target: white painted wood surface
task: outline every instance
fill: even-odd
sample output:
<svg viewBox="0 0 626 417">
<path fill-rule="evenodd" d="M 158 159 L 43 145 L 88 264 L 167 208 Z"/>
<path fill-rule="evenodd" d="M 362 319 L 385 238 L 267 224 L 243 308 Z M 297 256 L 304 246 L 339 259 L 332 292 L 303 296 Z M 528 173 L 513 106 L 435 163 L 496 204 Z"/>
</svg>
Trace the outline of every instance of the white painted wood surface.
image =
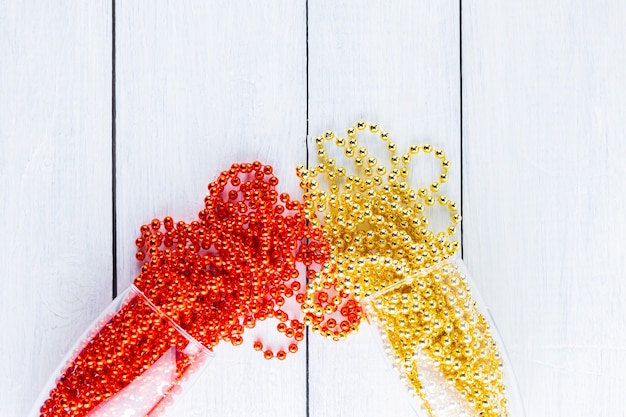
<svg viewBox="0 0 626 417">
<path fill-rule="evenodd" d="M 528 416 L 616 416 L 624 413 L 626 346 L 622 243 L 626 230 L 623 164 L 619 161 L 624 152 L 626 6 L 616 0 L 599 3 L 529 2 L 507 6 L 452 2 L 315 1 L 170 2 L 161 0 L 116 3 L 116 83 L 117 273 L 119 290 L 127 286 L 137 272 L 133 243 L 141 223 L 167 215 L 189 220 L 200 210 L 207 183 L 232 162 L 257 159 L 275 165 L 283 190 L 298 194 L 294 165 L 306 161 L 305 138 L 329 129 L 343 130 L 360 118 L 378 122 L 390 131 L 400 148 L 425 140 L 445 149 L 453 164 L 446 194 L 463 201 L 465 258 L 504 338 L 519 380 Z M 112 281 L 111 114 L 111 2 L 46 2 L 1 0 L 0 5 L 0 214 L 7 230 L 0 246 L 0 326 L 3 330 L 0 348 L 0 416 L 23 416 L 64 353 L 111 298 Z M 221 346 L 208 369 L 167 415 L 349 416 L 412 415 L 403 390 L 375 343 L 375 333 L 368 328 L 336 345 L 311 335 L 308 362 L 304 349 L 284 362 L 266 361 L 249 348 Z M 463 104 L 460 108 L 460 38 L 463 58 Z"/>
<path fill-rule="evenodd" d="M 626 231 L 625 169 L 621 159 L 626 151 L 626 69 L 626 5 L 622 2 L 527 2 L 486 7 L 463 3 L 464 170 L 463 174 L 465 259 L 475 276 L 497 322 L 514 363 L 528 416 L 620 416 L 626 411 L 626 330 L 626 296 L 624 242 Z"/>
<path fill-rule="evenodd" d="M 0 416 L 25 416 L 38 395 L 38 391 L 85 328 L 110 302 L 112 293 L 111 172 L 111 45 L 110 2 L 22 2 L 0 1 L 0 215 L 4 224 L 0 255 L 0 406 Z"/>
<path fill-rule="evenodd" d="M 309 3 L 309 106 L 310 132 L 313 137 L 329 129 L 345 134 L 345 130 L 360 119 L 381 124 L 381 128 L 388 131 L 402 153 L 412 144 L 430 142 L 445 149 L 452 166 L 450 181 L 446 185 L 446 194 L 458 201 L 460 193 L 459 54 L 459 10 L 457 2 L 399 2 L 393 7 L 381 1 L 348 2 L 323 1 Z M 371 328 L 362 328 L 359 334 L 350 336 L 342 343 L 332 343 L 316 334 L 310 337 L 310 416 L 415 416 L 409 404 L 407 392 L 390 366 L 382 349 L 376 342 L 377 333 Z M 388 154 L 375 135 L 364 135 L 366 146 L 377 149 L 382 158 Z M 421 155 L 413 163 L 433 167 L 432 161 Z M 315 145 L 311 145 L 311 163 L 316 163 Z M 434 177 L 428 169 L 428 185 Z"/>
<path fill-rule="evenodd" d="M 158 1 L 120 2 L 117 11 L 117 77 L 118 255 L 118 275 L 120 288 L 128 286 L 139 270 L 139 265 L 132 255 L 136 249 L 134 242 L 141 224 L 169 215 L 190 222 L 203 207 L 208 183 L 233 163 L 259 160 L 274 166 L 282 190 L 297 194 L 299 181 L 295 175 L 295 164 L 306 161 L 306 11 L 303 2 L 250 2 L 187 2 L 183 8 L 178 2 Z M 265 360 L 249 343 L 235 348 L 224 343 L 217 346 L 215 357 L 182 403 L 178 402 L 168 415 L 203 416 L 215 415 L 304 416 L 306 412 L 306 354 L 291 355 L 283 362 Z M 247 332 L 243 339 L 252 342 Z"/>
</svg>

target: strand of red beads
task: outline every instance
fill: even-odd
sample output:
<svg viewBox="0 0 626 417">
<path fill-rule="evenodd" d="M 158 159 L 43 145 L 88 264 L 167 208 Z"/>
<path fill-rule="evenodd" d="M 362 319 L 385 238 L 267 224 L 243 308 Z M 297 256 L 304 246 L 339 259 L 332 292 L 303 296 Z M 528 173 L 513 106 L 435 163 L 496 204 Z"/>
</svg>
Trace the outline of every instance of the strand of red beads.
<svg viewBox="0 0 626 417">
<path fill-rule="evenodd" d="M 89 338 L 66 367 L 41 409 L 41 416 L 84 416 L 128 385 L 174 345 L 181 349 L 189 342 L 170 328 L 180 328 L 210 351 L 223 340 L 237 346 L 242 343 L 244 330 L 255 326 L 257 322 L 273 317 L 278 320 L 277 330 L 289 339 L 288 349 L 275 352 L 264 346 L 261 340 L 254 341 L 254 349 L 262 352 L 266 359 L 284 359 L 288 353 L 298 352 L 298 342 L 304 338 L 304 323 L 283 309 L 286 299 L 295 297 L 299 305 L 304 302 L 305 292 L 299 278 L 298 264 L 306 266 L 311 277 L 316 273 L 316 265 L 323 265 L 329 255 L 329 249 L 320 229 L 312 226 L 305 215 L 303 205 L 285 193 L 279 194 L 276 188 L 278 181 L 271 166 L 256 162 L 233 165 L 208 186 L 209 190 L 197 220 L 187 223 L 166 217 L 162 220 L 156 219 L 141 227 L 141 235 L 136 241 L 137 249 L 136 258 L 142 262 L 141 271 L 133 283 L 142 294 L 128 303 Z M 177 355 L 177 378 L 181 378 L 193 362 L 186 355 Z M 163 341 L 163 333 L 171 332 L 169 340 Z"/>
</svg>

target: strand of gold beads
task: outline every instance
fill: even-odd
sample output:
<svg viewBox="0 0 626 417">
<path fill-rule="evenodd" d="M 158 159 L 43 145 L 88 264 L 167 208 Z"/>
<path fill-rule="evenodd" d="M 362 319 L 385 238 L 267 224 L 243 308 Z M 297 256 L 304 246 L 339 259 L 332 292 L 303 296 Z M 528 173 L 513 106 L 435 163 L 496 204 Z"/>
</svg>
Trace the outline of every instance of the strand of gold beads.
<svg viewBox="0 0 626 417">
<path fill-rule="evenodd" d="M 366 308 L 382 330 L 383 338 L 397 368 L 410 389 L 415 393 L 430 416 L 459 415 L 490 417 L 507 416 L 502 364 L 487 321 L 477 308 L 462 271 L 448 259 L 458 251 L 459 243 L 452 238 L 461 219 L 456 203 L 440 193 L 441 184 L 447 181 L 450 164 L 443 151 L 429 145 L 411 146 L 406 154 L 398 154 L 397 146 L 378 125 L 360 122 L 346 131 L 346 138 L 329 131 L 315 139 L 319 164 L 308 169 L 300 165 L 297 170 L 304 193 L 305 211 L 313 227 L 320 226 L 331 245 L 331 256 L 320 272 L 311 274 L 303 307 L 305 322 L 313 331 L 333 340 L 340 340 L 357 330 L 363 316 L 362 305 Z M 432 155 L 440 161 L 441 169 L 437 179 L 428 186 L 415 189 L 408 182 L 410 164 L 414 155 L 420 153 Z M 368 130 L 385 142 L 389 155 L 389 169 L 358 142 L 357 133 Z M 432 231 L 427 212 L 438 208 L 449 211 L 451 223 L 444 231 Z M 330 143 L 341 149 L 354 166 L 354 174 L 330 156 L 326 146 Z"/>
</svg>

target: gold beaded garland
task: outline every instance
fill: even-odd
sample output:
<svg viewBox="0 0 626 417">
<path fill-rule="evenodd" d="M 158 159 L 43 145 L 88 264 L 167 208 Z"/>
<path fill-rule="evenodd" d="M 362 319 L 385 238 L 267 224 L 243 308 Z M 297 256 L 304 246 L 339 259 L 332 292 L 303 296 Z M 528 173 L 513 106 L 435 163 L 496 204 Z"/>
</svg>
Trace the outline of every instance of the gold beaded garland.
<svg viewBox="0 0 626 417">
<path fill-rule="evenodd" d="M 382 330 L 383 338 L 402 377 L 419 398 L 430 416 L 437 417 L 442 407 L 456 407 L 459 411 L 485 417 L 507 416 L 501 359 L 486 319 L 478 310 L 461 270 L 449 259 L 458 251 L 459 243 L 453 239 L 461 218 L 457 204 L 439 192 L 448 178 L 450 163 L 443 150 L 428 144 L 411 146 L 406 154 L 400 154 L 389 133 L 381 130 L 379 125 L 360 121 L 346 131 L 347 140 L 330 131 L 315 139 L 320 164 L 310 170 L 300 165 L 297 170 L 304 193 L 305 212 L 313 227 L 322 226 L 323 235 L 331 244 L 331 255 L 319 272 L 311 272 L 303 307 L 305 323 L 315 332 L 338 341 L 357 330 L 364 313 L 363 305 Z M 441 171 L 428 186 L 415 189 L 407 180 L 414 155 L 421 153 L 440 160 Z M 365 131 L 375 134 L 386 144 L 390 165 L 381 164 L 359 141 L 357 133 Z M 438 207 L 450 213 L 450 224 L 441 231 L 432 230 L 427 212 Z M 328 143 L 341 147 L 355 167 L 351 170 L 339 165 L 326 148 Z M 456 400 L 446 398 L 443 405 L 437 393 L 442 387 L 432 387 L 432 379 L 440 378 Z"/>
</svg>

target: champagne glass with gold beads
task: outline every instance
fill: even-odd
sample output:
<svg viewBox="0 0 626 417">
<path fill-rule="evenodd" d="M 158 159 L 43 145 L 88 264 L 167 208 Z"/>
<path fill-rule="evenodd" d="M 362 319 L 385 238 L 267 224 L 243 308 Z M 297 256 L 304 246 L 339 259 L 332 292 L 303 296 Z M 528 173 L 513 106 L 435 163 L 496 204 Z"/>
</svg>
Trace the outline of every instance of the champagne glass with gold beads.
<svg viewBox="0 0 626 417">
<path fill-rule="evenodd" d="M 359 121 L 340 136 L 331 131 L 314 138 L 318 164 L 297 169 L 304 195 L 305 210 L 313 227 L 321 227 L 331 246 L 331 254 L 319 272 L 310 273 L 304 305 L 305 321 L 315 332 L 338 342 L 357 330 L 364 318 L 378 327 L 384 349 L 412 396 L 417 414 L 426 417 L 460 416 L 503 417 L 523 417 L 524 413 L 511 367 L 495 325 L 479 296 L 459 255 L 460 244 L 455 238 L 461 217 L 457 203 L 442 193 L 451 165 L 443 150 L 428 144 L 412 145 L 402 154 L 390 134 L 374 124 Z M 411 180 L 411 169 L 415 168 L 419 156 L 433 159 L 439 167 L 434 180 Z M 358 140 L 365 135 L 378 136 L 386 150 L 376 155 Z M 448 218 L 447 225 L 437 227 L 438 219 Z"/>
</svg>

